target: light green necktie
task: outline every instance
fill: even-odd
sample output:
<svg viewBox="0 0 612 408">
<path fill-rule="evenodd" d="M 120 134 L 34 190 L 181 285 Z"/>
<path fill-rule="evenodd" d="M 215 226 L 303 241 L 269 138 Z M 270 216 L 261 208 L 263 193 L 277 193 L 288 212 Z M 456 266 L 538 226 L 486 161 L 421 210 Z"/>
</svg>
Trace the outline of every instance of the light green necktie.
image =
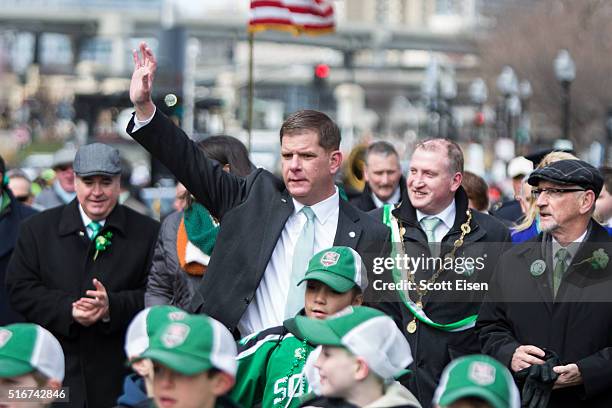
<svg viewBox="0 0 612 408">
<path fill-rule="evenodd" d="M 559 288 L 564 275 L 568 267 L 566 261 L 570 255 L 568 251 L 564 248 L 561 248 L 556 252 L 555 257 L 556 261 L 553 273 L 553 285 L 554 297 L 556 297 Z"/>
<path fill-rule="evenodd" d="M 435 230 L 442 222 L 441 218 L 435 217 L 426 217 L 421 219 L 420 223 L 423 229 L 426 234 L 429 245 L 432 255 L 437 255 L 438 251 L 438 247 L 436 244 L 435 234 Z"/>
<path fill-rule="evenodd" d="M 300 211 L 305 215 L 307 220 L 302 229 L 295 246 L 293 254 L 292 270 L 290 278 L 288 295 L 285 307 L 285 319 L 294 317 L 304 305 L 305 285 L 298 286 L 298 284 L 304 276 L 310 259 L 314 253 L 314 239 L 315 225 L 314 223 L 315 215 L 313 211 L 310 207 L 306 206 Z"/>
<path fill-rule="evenodd" d="M 90 232 L 89 236 L 90 240 L 94 240 L 96 238 L 102 227 L 100 223 L 96 221 L 91 221 L 87 226 Z"/>
</svg>

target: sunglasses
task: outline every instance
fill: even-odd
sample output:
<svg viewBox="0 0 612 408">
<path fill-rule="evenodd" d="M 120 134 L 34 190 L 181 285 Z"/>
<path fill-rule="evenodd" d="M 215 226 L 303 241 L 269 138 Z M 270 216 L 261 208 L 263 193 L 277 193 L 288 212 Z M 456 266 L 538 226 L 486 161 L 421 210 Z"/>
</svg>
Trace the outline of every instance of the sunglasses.
<svg viewBox="0 0 612 408">
<path fill-rule="evenodd" d="M 29 201 L 27 200 L 31 197 L 28 195 L 24 196 L 15 196 L 15 199 L 18 201 L 23 203 L 24 202 Z"/>
</svg>

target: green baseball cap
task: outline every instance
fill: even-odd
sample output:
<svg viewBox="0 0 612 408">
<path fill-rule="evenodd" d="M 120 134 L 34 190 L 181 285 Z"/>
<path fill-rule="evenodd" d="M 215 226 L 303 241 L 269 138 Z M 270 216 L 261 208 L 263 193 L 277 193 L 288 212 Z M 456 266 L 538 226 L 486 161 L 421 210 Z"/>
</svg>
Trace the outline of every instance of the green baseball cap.
<svg viewBox="0 0 612 408">
<path fill-rule="evenodd" d="M 141 354 L 141 358 L 148 358 L 184 375 L 191 376 L 215 368 L 227 373 L 235 377 L 237 368 L 236 357 L 236 347 L 234 339 L 226 327 L 216 320 L 205 315 L 189 315 L 182 320 L 169 322 L 163 325 L 154 334 L 147 350 Z"/>
<path fill-rule="evenodd" d="M 299 286 L 303 281 L 314 280 L 320 281 L 338 292 L 343 293 L 347 292 L 356 286 L 360 288 L 363 293 L 367 287 L 368 283 L 366 269 L 359 254 L 350 247 L 340 246 L 335 246 L 317 253 L 311 258 L 305 276 L 298 284 Z"/>
<path fill-rule="evenodd" d="M 434 403 L 443 406 L 449 405 L 462 398 L 475 397 L 481 398 L 496 408 L 520 408 L 520 399 L 518 390 L 508 369 L 492 357 L 477 354 L 458 358 L 450 362 L 442 373 L 441 379 L 434 396 Z"/>
<path fill-rule="evenodd" d="M 343 347 L 355 355 L 364 358 L 371 370 L 387 381 L 402 372 L 413 361 L 410 347 L 407 341 L 392 319 L 384 313 L 375 309 L 363 306 L 350 306 L 326 319 L 321 320 L 300 316 L 285 321 L 284 325 L 295 335 L 299 338 L 305 339 L 312 344 Z"/>
<path fill-rule="evenodd" d="M 63 381 L 65 371 L 64 354 L 60 343 L 49 331 L 38 325 L 30 323 L 17 323 L 0 328 L 0 378 L 9 378 L 21 376 L 37 370 L 50 379 Z"/>
<path fill-rule="evenodd" d="M 149 346 L 150 340 L 153 335 L 160 327 L 169 322 L 182 320 L 187 317 L 188 313 L 176 307 L 168 305 L 159 305 L 144 309 L 136 315 L 129 325 L 126 333 L 125 348 L 125 352 L 128 358 L 139 357 Z"/>
</svg>

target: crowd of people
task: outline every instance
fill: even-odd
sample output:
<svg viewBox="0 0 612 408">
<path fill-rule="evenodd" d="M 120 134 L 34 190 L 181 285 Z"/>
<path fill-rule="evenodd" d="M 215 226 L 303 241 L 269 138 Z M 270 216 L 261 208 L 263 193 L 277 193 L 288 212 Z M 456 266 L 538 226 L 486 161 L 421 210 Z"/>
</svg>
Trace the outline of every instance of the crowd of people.
<svg viewBox="0 0 612 408">
<path fill-rule="evenodd" d="M 0 407 L 27 399 L 38 406 L 199 408 L 222 407 L 406 407 L 487 408 L 612 406 L 612 308 L 609 258 L 612 170 L 597 169 L 568 152 L 552 152 L 544 157 L 515 159 L 508 166 L 516 197 L 496 210 L 489 209 L 486 181 L 465 170 L 462 148 L 450 139 L 425 139 L 412 148 L 407 175 L 402 174 L 398 152 L 387 142 L 372 142 L 365 151 L 365 191 L 349 198 L 336 182 L 343 160 L 338 126 L 325 114 L 311 109 L 292 113 L 280 128 L 282 178 L 251 164 L 245 146 L 230 136 L 211 137 L 197 144 L 153 105 L 151 96 L 157 60 L 144 43 L 134 55 L 135 66 L 129 93 L 136 112 L 126 131 L 174 174 L 183 187 L 173 212 L 160 224 L 135 204 L 129 205 L 128 171 L 117 150 L 100 142 L 58 152 L 54 164 L 58 180 L 33 201 L 16 170 L 11 180 L 1 159 L 0 261 Z M 38 391 L 24 398 L 23 390 Z"/>
</svg>

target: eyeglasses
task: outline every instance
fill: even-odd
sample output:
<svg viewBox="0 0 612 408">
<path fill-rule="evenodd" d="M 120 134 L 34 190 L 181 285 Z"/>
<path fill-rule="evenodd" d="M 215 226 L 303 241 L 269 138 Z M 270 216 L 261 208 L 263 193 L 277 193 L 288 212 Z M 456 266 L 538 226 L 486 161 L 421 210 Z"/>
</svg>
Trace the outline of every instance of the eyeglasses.
<svg viewBox="0 0 612 408">
<path fill-rule="evenodd" d="M 537 199 L 540 195 L 545 193 L 550 197 L 558 197 L 564 193 L 577 192 L 586 191 L 585 189 L 575 188 L 562 189 L 558 188 L 533 188 L 531 194 L 533 199 Z"/>
</svg>

